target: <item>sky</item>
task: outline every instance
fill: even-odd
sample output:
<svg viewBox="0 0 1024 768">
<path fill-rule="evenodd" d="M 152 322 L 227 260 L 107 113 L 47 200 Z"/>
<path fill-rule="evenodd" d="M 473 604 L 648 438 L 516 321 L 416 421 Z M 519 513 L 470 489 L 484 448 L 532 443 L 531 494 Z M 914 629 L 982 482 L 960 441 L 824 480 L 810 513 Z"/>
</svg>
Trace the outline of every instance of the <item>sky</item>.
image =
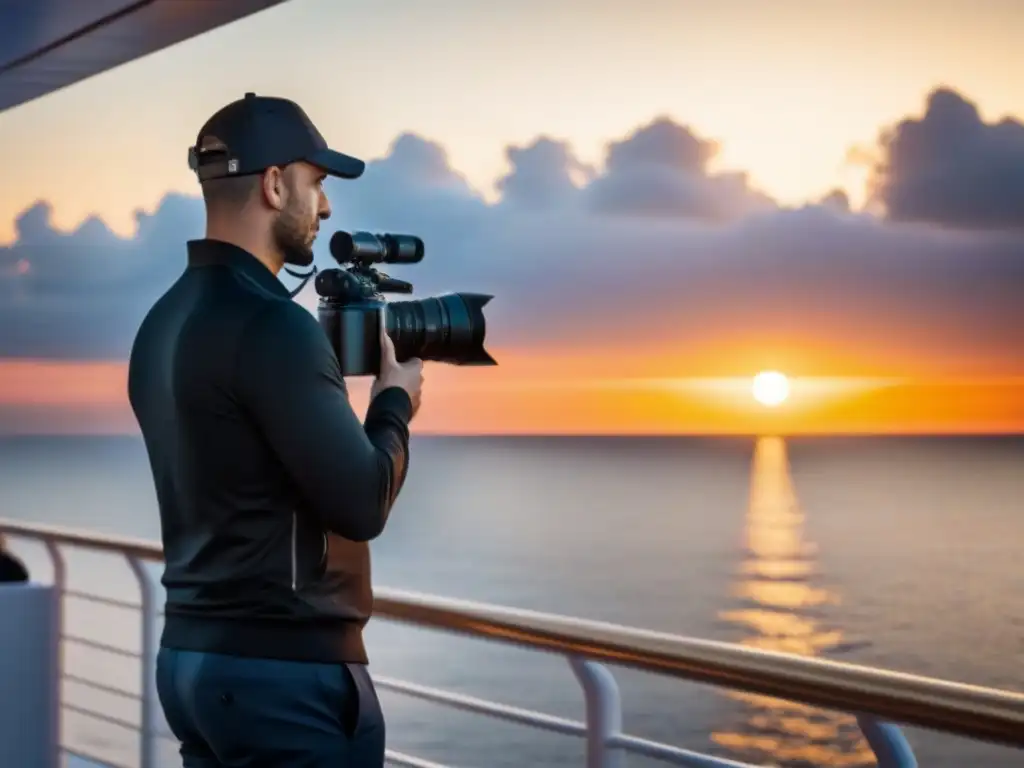
<svg viewBox="0 0 1024 768">
<path fill-rule="evenodd" d="M 199 126 L 215 110 L 248 90 L 297 99 L 335 147 L 370 162 L 363 179 L 327 186 L 335 212 L 327 227 L 414 232 L 428 243 L 424 262 L 392 273 L 416 283 L 418 296 L 456 289 L 494 293 L 487 336 L 500 367 L 469 370 L 431 364 L 419 431 L 473 433 L 1019 432 L 1024 425 L 1024 354 L 1024 55 L 1013 33 L 1024 25 L 1024 4 L 1007 1 L 820 2 L 522 2 L 292 0 L 277 7 L 0 115 L 0 139 L 0 432 L 132 432 L 135 427 L 124 397 L 124 360 L 143 313 L 184 268 L 184 239 L 203 235 L 203 210 L 185 156 Z M 762 369 L 782 370 L 792 378 L 792 397 L 777 410 L 760 407 L 749 396 L 749 378 Z M 364 408 L 367 381 L 352 381 L 354 402 Z M 318 245 L 318 265 L 330 266 L 326 235 Z M 308 288 L 299 299 L 314 312 L 317 296 Z"/>
</svg>

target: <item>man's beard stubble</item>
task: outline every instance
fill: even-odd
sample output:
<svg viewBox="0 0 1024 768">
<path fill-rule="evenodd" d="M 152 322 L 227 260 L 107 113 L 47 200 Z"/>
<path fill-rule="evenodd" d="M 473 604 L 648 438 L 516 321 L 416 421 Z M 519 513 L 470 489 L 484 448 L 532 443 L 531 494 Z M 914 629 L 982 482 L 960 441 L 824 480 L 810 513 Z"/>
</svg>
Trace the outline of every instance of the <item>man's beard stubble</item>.
<svg viewBox="0 0 1024 768">
<path fill-rule="evenodd" d="M 309 217 L 302 212 L 286 208 L 275 221 L 272 232 L 276 245 L 283 255 L 286 264 L 305 267 L 311 265 L 314 259 L 312 248 L 311 228 L 308 224 Z"/>
</svg>

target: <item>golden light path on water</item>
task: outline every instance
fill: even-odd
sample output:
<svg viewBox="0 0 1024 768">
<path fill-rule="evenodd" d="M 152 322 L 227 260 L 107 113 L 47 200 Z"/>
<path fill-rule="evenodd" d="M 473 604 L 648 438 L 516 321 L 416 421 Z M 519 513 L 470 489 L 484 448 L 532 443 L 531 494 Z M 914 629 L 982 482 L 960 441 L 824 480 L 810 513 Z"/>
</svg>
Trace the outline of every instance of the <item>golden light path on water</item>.
<svg viewBox="0 0 1024 768">
<path fill-rule="evenodd" d="M 822 607 L 838 602 L 838 595 L 817 583 L 817 566 L 814 546 L 804 538 L 804 515 L 795 494 L 790 474 L 786 443 L 780 438 L 760 438 L 756 444 L 752 464 L 750 498 L 745 531 L 745 552 L 733 590 L 734 606 L 718 614 L 720 619 L 736 628 L 742 645 L 812 657 L 825 655 L 841 647 L 845 641 L 841 628 L 826 625 L 819 614 Z M 875 760 L 852 716 L 759 695 L 731 691 L 726 694 L 742 707 L 738 722 L 711 735 L 714 742 L 729 749 L 732 757 L 758 764 L 847 768 L 875 765 Z"/>
</svg>

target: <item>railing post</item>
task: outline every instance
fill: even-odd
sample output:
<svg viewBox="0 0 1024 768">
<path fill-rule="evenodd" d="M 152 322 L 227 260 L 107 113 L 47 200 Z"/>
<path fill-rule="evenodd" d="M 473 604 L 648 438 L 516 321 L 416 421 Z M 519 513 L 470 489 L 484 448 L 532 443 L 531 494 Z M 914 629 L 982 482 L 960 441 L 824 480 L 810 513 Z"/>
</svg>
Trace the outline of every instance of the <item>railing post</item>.
<svg viewBox="0 0 1024 768">
<path fill-rule="evenodd" d="M 55 667 L 54 679 L 52 680 L 54 709 L 52 716 L 53 742 L 52 767 L 57 768 L 63 764 L 63 730 L 62 725 L 63 703 L 64 655 L 64 603 L 66 587 L 66 562 L 60 546 L 51 538 L 45 538 L 44 542 L 52 563 L 54 592 L 53 607 L 54 614 L 53 621 L 52 651 Z"/>
<path fill-rule="evenodd" d="M 857 721 L 861 731 L 876 757 L 878 768 L 917 768 L 918 764 L 912 748 L 900 728 L 894 724 L 882 723 L 870 716 L 864 715 L 857 715 Z"/>
<path fill-rule="evenodd" d="M 139 583 L 141 602 L 141 649 L 140 658 L 141 674 L 140 759 L 139 768 L 156 768 L 156 737 L 155 708 L 157 700 L 155 679 L 156 613 L 156 599 L 152 581 L 146 570 L 144 562 L 135 556 L 128 556 L 128 562 Z"/>
<path fill-rule="evenodd" d="M 611 742 L 614 737 L 621 735 L 622 729 L 621 703 L 618 686 L 612 673 L 601 664 L 574 656 L 569 656 L 569 662 L 584 692 L 587 730 L 586 739 L 586 768 L 621 768 L 624 763 L 622 749 Z"/>
</svg>

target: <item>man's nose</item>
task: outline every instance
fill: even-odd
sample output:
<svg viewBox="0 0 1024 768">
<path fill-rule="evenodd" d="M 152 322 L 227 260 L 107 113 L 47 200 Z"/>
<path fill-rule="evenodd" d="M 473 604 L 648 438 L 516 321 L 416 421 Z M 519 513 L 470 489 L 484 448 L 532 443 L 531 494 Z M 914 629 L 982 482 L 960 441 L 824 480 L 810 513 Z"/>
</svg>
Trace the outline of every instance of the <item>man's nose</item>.
<svg viewBox="0 0 1024 768">
<path fill-rule="evenodd" d="M 321 193 L 320 197 L 319 216 L 320 219 L 325 220 L 329 218 L 332 212 L 330 204 L 325 194 Z"/>
</svg>

